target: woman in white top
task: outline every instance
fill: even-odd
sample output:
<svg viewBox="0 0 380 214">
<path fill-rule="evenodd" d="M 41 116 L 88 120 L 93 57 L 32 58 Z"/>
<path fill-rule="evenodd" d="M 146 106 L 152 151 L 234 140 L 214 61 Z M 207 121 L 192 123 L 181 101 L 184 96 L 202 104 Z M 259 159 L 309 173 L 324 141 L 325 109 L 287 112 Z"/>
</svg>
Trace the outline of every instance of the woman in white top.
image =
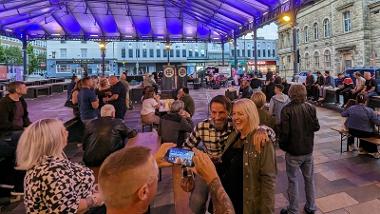
<svg viewBox="0 0 380 214">
<path fill-rule="evenodd" d="M 143 124 L 160 124 L 160 120 L 159 116 L 155 115 L 155 110 L 159 108 L 160 104 L 158 95 L 157 97 L 156 95 L 153 87 L 147 87 L 145 91 L 142 105 L 141 114 L 141 120 Z"/>
</svg>

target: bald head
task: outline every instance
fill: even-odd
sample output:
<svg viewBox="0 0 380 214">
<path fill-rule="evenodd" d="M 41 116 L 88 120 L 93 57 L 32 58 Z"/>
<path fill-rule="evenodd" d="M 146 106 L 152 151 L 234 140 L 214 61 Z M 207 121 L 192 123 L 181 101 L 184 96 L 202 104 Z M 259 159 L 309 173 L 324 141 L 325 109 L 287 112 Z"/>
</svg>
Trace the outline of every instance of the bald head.
<svg viewBox="0 0 380 214">
<path fill-rule="evenodd" d="M 157 180 L 158 168 L 155 160 L 151 154 L 149 149 L 145 147 L 134 147 L 126 149 L 122 149 L 110 155 L 103 163 L 100 169 L 99 176 L 99 181 L 100 189 L 103 195 L 107 209 L 123 209 L 132 206 L 140 206 L 141 209 L 147 209 L 157 190 Z"/>
<path fill-rule="evenodd" d="M 101 109 L 101 117 L 115 117 L 115 109 L 113 105 L 108 104 L 104 105 Z"/>
</svg>

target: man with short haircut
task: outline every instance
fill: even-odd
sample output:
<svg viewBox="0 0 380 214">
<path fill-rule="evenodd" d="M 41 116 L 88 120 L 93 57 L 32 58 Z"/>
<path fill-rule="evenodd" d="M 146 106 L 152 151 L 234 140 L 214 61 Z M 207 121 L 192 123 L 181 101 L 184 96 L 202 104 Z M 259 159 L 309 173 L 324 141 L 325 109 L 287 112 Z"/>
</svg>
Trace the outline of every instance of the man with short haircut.
<svg viewBox="0 0 380 214">
<path fill-rule="evenodd" d="M 365 87 L 366 79 L 363 78 L 360 72 L 355 72 L 354 75 L 356 79 L 355 82 L 355 86 L 353 90 L 351 92 L 351 98 L 356 100 L 356 96 L 360 93 L 362 92 Z"/>
<path fill-rule="evenodd" d="M 305 84 L 307 91 L 307 95 L 308 99 L 309 97 L 313 97 L 314 96 L 313 91 L 313 86 L 315 82 L 315 80 L 314 76 L 311 71 L 308 71 L 307 74 L 306 81 L 305 79 Z"/>
<path fill-rule="evenodd" d="M 109 81 L 111 86 L 111 90 L 112 96 L 103 98 L 103 101 L 109 103 L 113 105 L 116 111 L 115 116 L 117 118 L 124 120 L 124 117 L 127 110 L 126 107 L 126 89 L 122 83 L 120 82 L 116 76 L 110 76 Z"/>
<path fill-rule="evenodd" d="M 321 96 L 320 91 L 321 87 L 325 84 L 325 80 L 321 72 L 319 70 L 317 73 L 317 79 L 313 86 L 312 95 L 313 93 L 314 101 L 318 101 L 320 94 Z"/>
<path fill-rule="evenodd" d="M 320 88 L 320 96 L 322 99 L 320 100 L 324 100 L 326 97 L 327 89 L 329 89 L 334 88 L 335 84 L 334 83 L 334 79 L 330 76 L 330 72 L 329 71 L 325 71 L 324 75 L 325 75 L 324 79 L 324 83 Z"/>
<path fill-rule="evenodd" d="M 315 199 L 315 188 L 313 155 L 314 137 L 314 133 L 320 129 L 319 122 L 316 115 L 316 110 L 314 106 L 306 102 L 306 88 L 302 85 L 292 85 L 289 90 L 289 94 L 291 102 L 284 107 L 281 112 L 280 134 L 279 145 L 282 150 L 286 152 L 285 156 L 286 164 L 286 170 L 288 178 L 288 191 L 289 204 L 287 208 L 281 210 L 281 214 L 294 214 L 298 213 L 299 202 L 298 199 L 298 188 L 299 184 L 298 173 L 300 169 L 304 178 L 306 198 L 306 203 L 303 210 L 308 214 L 314 214 L 316 210 Z"/>
<path fill-rule="evenodd" d="M 224 95 L 218 95 L 211 99 L 209 107 L 210 109 L 211 117 L 197 124 L 184 145 L 190 148 L 195 148 L 202 144 L 202 150 L 209 155 L 209 156 L 215 163 L 219 163 L 221 157 L 223 153 L 224 147 L 229 136 L 234 130 L 232 120 L 229 116 L 231 109 L 231 103 Z M 190 197 L 190 209 L 195 213 L 205 213 L 206 209 L 206 205 L 208 198 L 209 191 L 207 185 L 197 176 L 195 179 L 195 187 Z"/>
<path fill-rule="evenodd" d="M 83 160 L 87 167 L 99 167 L 106 157 L 112 153 L 118 150 L 123 148 L 126 143 L 126 138 L 129 137 L 129 138 L 133 137 L 137 134 L 135 130 L 131 130 L 125 125 L 121 119 L 115 119 L 115 110 L 113 106 L 109 104 L 105 104 L 101 109 L 101 118 L 95 119 L 91 121 L 86 125 L 83 140 L 83 149 L 84 151 Z"/>
<path fill-rule="evenodd" d="M 280 126 L 279 125 L 281 121 L 281 111 L 285 105 L 287 105 L 290 101 L 288 96 L 282 93 L 284 88 L 283 85 L 279 84 L 275 85 L 275 95 L 271 98 L 269 106 L 269 113 L 273 116 L 275 117 L 276 122 L 276 126 Z M 278 128 L 275 128 L 276 134 L 278 134 Z"/>
<path fill-rule="evenodd" d="M 239 90 L 239 98 L 245 98 L 250 99 L 251 95 L 252 97 L 253 91 L 251 87 L 249 82 L 248 77 L 243 77 L 241 81 L 240 87 Z"/>
<path fill-rule="evenodd" d="M 19 81 L 8 83 L 7 88 L 8 94 L 0 100 L 0 138 L 8 138 L 17 143 L 18 139 L 21 135 L 21 134 L 25 127 L 29 126 L 31 123 L 29 119 L 28 114 L 27 104 L 22 96 L 27 95 L 27 88 L 24 83 Z"/>
<path fill-rule="evenodd" d="M 188 112 L 191 116 L 193 116 L 195 111 L 195 106 L 193 98 L 191 97 L 189 93 L 189 89 L 185 87 L 183 87 L 178 90 L 177 98 L 182 101 L 184 102 L 184 110 Z"/>
<path fill-rule="evenodd" d="M 364 72 L 364 79 L 366 80 L 365 82 L 365 86 L 362 91 L 362 93 L 368 97 L 376 96 L 377 94 L 377 84 L 375 79 L 373 78 L 372 77 L 370 72 Z"/>
<path fill-rule="evenodd" d="M 151 154 L 149 149 L 145 147 L 134 147 L 120 150 L 110 155 L 104 162 L 101 167 L 99 175 L 99 181 L 100 189 L 104 199 L 108 214 L 129 214 L 146 213 L 150 204 L 154 198 L 157 192 L 158 180 L 158 167 L 168 164 L 161 161 L 169 148 L 174 145 L 167 145 L 163 144 L 154 158 Z M 234 214 L 235 212 L 231 201 L 224 189 L 219 179 L 213 164 L 207 155 L 195 149 L 195 155 L 193 159 L 197 173 L 209 186 L 214 209 L 218 213 Z"/>
<path fill-rule="evenodd" d="M 86 77 L 82 79 L 82 86 L 79 92 L 78 97 L 78 103 L 80 115 L 80 117 L 83 123 L 86 124 L 90 121 L 97 118 L 98 114 L 99 101 L 95 92 L 92 88 L 93 86 L 93 81 L 90 77 Z"/>
</svg>

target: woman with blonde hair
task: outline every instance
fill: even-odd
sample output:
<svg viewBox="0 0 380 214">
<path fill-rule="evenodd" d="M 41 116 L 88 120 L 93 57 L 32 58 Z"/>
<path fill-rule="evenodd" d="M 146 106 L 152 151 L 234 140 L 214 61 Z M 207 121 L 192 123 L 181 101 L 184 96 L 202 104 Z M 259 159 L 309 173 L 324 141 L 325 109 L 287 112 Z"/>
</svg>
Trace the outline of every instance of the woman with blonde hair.
<svg viewBox="0 0 380 214">
<path fill-rule="evenodd" d="M 18 143 L 16 154 L 16 162 L 18 169 L 27 171 L 24 181 L 24 202 L 26 209 L 26 213 L 82 213 L 92 207 L 101 205 L 103 200 L 99 193 L 93 193 L 94 178 L 93 173 L 90 169 L 68 160 L 63 150 L 67 143 L 68 134 L 62 122 L 56 119 L 43 119 L 35 122 L 25 129 Z"/>
<path fill-rule="evenodd" d="M 275 139 L 274 131 L 270 128 L 265 126 L 259 126 L 259 118 L 256 106 L 252 100 L 246 99 L 241 99 L 233 103 L 232 117 L 237 134 L 236 140 L 228 148 L 224 154 L 222 160 L 224 171 L 221 177 L 223 185 L 227 193 L 233 202 L 236 213 L 251 214 L 269 214 L 274 213 L 274 199 L 276 175 L 276 162 L 275 151 L 273 143 Z M 262 132 L 266 133 L 267 137 L 263 139 Z"/>
<path fill-rule="evenodd" d="M 270 113 L 264 109 L 266 102 L 266 95 L 261 91 L 257 91 L 252 94 L 251 99 L 255 104 L 256 105 L 259 117 L 260 125 L 265 125 L 273 129 L 274 129 L 275 125 L 275 118 L 270 115 Z"/>
</svg>

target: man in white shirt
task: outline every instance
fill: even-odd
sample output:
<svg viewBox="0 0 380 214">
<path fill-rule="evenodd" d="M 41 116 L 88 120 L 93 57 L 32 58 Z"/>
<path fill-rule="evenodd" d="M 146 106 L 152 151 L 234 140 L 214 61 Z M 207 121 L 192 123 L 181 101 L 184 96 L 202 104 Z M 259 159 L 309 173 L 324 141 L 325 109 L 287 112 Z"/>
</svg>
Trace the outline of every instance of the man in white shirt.
<svg viewBox="0 0 380 214">
<path fill-rule="evenodd" d="M 355 75 L 356 81 L 355 88 L 351 90 L 352 94 L 352 98 L 355 99 L 358 94 L 364 89 L 366 80 L 363 78 L 360 72 L 355 72 L 354 77 Z"/>
</svg>

